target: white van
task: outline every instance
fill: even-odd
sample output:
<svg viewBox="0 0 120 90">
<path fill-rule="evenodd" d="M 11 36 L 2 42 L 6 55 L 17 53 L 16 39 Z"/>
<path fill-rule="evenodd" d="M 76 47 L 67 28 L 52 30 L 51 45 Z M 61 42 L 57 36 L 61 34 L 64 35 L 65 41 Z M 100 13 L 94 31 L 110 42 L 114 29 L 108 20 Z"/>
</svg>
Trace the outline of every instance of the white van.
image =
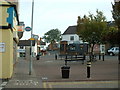
<svg viewBox="0 0 120 90">
<path fill-rule="evenodd" d="M 113 47 L 107 51 L 109 55 L 113 55 L 111 56 L 115 55 L 118 55 L 119 51 L 119 47 Z"/>
</svg>

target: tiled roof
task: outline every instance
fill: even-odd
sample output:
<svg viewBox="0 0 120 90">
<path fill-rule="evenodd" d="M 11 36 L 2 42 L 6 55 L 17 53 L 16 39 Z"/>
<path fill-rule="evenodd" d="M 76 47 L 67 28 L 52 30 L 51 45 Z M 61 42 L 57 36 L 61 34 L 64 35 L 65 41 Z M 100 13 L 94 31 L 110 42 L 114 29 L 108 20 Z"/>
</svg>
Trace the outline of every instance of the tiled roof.
<svg viewBox="0 0 120 90">
<path fill-rule="evenodd" d="M 18 44 L 18 46 L 31 46 L 31 40 L 20 40 Z M 35 40 L 32 40 L 32 46 L 35 46 Z"/>
<path fill-rule="evenodd" d="M 77 32 L 77 28 L 76 30 L 77 26 L 69 26 L 63 34 L 63 35 L 70 34 L 76 34 Z"/>
</svg>

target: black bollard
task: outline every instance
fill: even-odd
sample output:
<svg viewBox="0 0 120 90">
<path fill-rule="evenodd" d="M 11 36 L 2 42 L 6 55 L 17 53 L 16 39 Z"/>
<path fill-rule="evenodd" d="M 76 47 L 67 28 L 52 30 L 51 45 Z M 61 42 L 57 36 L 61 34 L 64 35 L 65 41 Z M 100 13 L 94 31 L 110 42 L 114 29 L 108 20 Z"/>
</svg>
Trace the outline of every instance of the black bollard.
<svg viewBox="0 0 120 90">
<path fill-rule="evenodd" d="M 99 53 L 99 60 L 101 60 L 101 55 Z"/>
<path fill-rule="evenodd" d="M 65 60 L 67 60 L 67 56 L 66 54 Z"/>
<path fill-rule="evenodd" d="M 104 60 L 104 53 L 103 55 L 103 62 Z"/>
<path fill-rule="evenodd" d="M 65 60 L 65 64 L 67 67 L 67 60 Z"/>
<path fill-rule="evenodd" d="M 65 61 L 65 65 L 67 65 L 67 56 L 66 54 Z"/>
<path fill-rule="evenodd" d="M 91 62 L 88 62 L 87 65 L 87 78 L 90 78 L 90 74 Z"/>
<path fill-rule="evenodd" d="M 39 54 L 38 56 L 37 54 L 36 59 L 39 60 L 40 58 Z"/>
<path fill-rule="evenodd" d="M 57 54 L 55 54 L 55 60 L 57 60 Z"/>
</svg>

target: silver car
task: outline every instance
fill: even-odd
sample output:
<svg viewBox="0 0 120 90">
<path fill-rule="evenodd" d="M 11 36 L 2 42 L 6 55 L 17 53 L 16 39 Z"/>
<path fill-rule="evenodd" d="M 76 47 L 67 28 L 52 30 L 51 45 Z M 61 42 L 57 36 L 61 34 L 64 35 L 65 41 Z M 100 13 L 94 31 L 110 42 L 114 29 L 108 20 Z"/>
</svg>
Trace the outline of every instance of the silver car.
<svg viewBox="0 0 120 90">
<path fill-rule="evenodd" d="M 115 55 L 118 55 L 119 51 L 119 47 L 113 47 L 107 51 L 109 55 L 113 55 L 111 56 Z"/>
</svg>

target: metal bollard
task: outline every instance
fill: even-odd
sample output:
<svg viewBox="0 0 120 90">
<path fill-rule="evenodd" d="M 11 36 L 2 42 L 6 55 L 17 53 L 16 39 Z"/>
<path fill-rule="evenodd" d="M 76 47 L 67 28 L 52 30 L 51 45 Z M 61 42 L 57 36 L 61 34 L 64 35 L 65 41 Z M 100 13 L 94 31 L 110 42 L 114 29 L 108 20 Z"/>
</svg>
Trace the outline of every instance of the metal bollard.
<svg viewBox="0 0 120 90">
<path fill-rule="evenodd" d="M 91 62 L 87 62 L 87 78 L 90 78 L 90 74 Z"/>
<path fill-rule="evenodd" d="M 103 62 L 104 60 L 104 53 L 103 55 Z"/>
<path fill-rule="evenodd" d="M 55 54 L 55 60 L 57 60 L 57 54 Z"/>
<path fill-rule="evenodd" d="M 99 53 L 99 60 L 101 60 L 101 55 Z"/>
</svg>

